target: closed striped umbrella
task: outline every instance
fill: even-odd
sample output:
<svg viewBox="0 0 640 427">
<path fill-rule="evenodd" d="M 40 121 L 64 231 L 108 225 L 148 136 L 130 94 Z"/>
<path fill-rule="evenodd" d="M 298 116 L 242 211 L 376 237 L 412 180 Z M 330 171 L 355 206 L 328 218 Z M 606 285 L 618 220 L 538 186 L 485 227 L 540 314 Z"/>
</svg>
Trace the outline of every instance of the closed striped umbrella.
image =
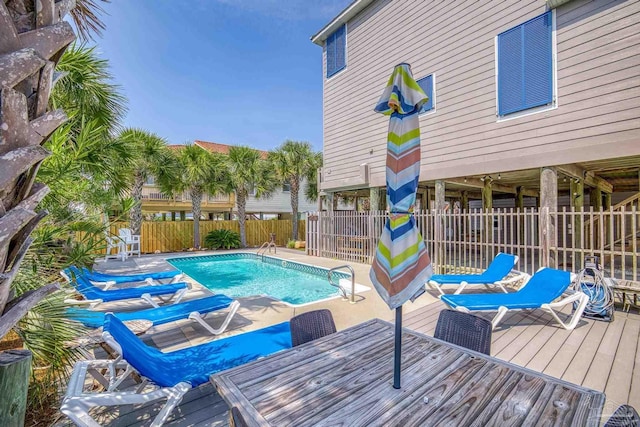
<svg viewBox="0 0 640 427">
<path fill-rule="evenodd" d="M 400 349 L 402 316 L 401 307 L 404 302 L 417 297 L 424 292 L 424 286 L 432 274 L 431 262 L 413 214 L 420 169 L 420 134 L 418 114 L 423 104 L 428 101 L 428 97 L 413 78 L 409 64 L 404 63 L 396 66 L 374 111 L 390 116 L 387 143 L 386 174 L 387 200 L 390 212 L 378 244 L 370 273 L 370 277 L 377 291 L 391 309 L 396 309 L 396 343 L 394 387 L 400 388 Z"/>
</svg>

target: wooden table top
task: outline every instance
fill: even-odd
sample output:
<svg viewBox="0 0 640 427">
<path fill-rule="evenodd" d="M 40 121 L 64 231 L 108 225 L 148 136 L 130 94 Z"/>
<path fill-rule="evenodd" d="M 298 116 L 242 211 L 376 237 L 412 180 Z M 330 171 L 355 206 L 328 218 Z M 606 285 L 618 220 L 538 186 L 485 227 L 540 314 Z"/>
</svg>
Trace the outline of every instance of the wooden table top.
<svg viewBox="0 0 640 427">
<path fill-rule="evenodd" d="M 461 426 L 474 425 L 518 426 L 535 425 L 598 425 L 605 397 L 602 393 L 563 381 L 408 330 L 404 330 L 402 353 L 402 386 L 400 390 L 393 389 L 393 325 L 377 318 L 312 342 L 211 376 L 211 380 L 229 406 L 238 406 L 250 425 L 263 426 L 408 426 L 441 425 Z"/>
</svg>

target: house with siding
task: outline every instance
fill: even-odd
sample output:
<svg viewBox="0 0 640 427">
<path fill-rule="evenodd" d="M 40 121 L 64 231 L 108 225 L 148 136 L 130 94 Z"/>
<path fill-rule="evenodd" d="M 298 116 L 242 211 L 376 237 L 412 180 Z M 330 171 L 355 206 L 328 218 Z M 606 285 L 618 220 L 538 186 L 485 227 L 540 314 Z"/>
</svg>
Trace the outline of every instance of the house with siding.
<svg viewBox="0 0 640 427">
<path fill-rule="evenodd" d="M 422 150 L 419 197 L 422 208 L 440 208 L 453 201 L 464 208 L 545 206 L 555 210 L 559 205 L 605 207 L 638 205 L 640 172 L 640 2 L 636 0 L 556 0 L 454 1 L 356 0 L 310 39 L 323 48 L 323 165 L 319 189 L 327 200 L 342 195 L 369 197 L 372 209 L 384 209 L 385 159 L 388 118 L 372 111 L 396 63 L 410 63 L 414 76 L 430 98 L 420 113 L 421 146 Z"/>
<path fill-rule="evenodd" d="M 184 219 L 191 210 L 191 201 L 187 192 L 173 198 L 163 195 L 153 179 L 149 179 L 143 188 L 143 194 L 142 209 L 145 214 L 169 214 L 174 221 L 178 217 Z M 285 184 L 268 199 L 259 199 L 250 194 L 246 205 L 246 213 L 254 219 L 274 218 L 287 219 L 291 217 L 290 191 L 288 184 Z M 211 219 L 232 217 L 235 209 L 235 194 L 222 194 L 220 195 L 207 195 L 203 197 L 202 206 L 203 215 Z M 195 140 L 193 144 L 212 153 L 227 154 L 231 146 L 207 141 Z M 308 201 L 304 195 L 304 181 L 301 186 L 299 197 L 299 212 L 302 213 L 316 209 L 316 203 Z M 176 150 L 180 149 L 182 145 L 170 145 L 171 149 Z M 269 152 L 259 150 L 265 160 Z"/>
</svg>

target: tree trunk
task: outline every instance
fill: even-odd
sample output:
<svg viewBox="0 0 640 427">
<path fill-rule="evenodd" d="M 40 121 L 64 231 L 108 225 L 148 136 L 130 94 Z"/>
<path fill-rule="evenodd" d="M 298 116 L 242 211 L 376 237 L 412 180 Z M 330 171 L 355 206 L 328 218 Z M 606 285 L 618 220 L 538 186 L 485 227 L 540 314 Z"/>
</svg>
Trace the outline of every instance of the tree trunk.
<svg viewBox="0 0 640 427">
<path fill-rule="evenodd" d="M 201 209 L 202 197 L 203 193 L 202 190 L 196 189 L 191 189 L 190 194 L 192 201 L 192 207 L 194 226 L 194 248 L 199 249 L 200 247 L 200 231 L 199 224 L 201 213 Z"/>
<path fill-rule="evenodd" d="M 61 18 L 68 12 L 64 6 L 51 0 L 20 0 L 0 1 L 0 69 L 2 73 L 0 94 L 0 176 L 0 330 L 9 330 L 20 318 L 16 316 L 6 316 L 5 308 L 11 301 L 11 286 L 24 255 L 31 242 L 30 233 L 44 216 L 34 209 L 48 191 L 46 186 L 35 184 L 35 177 L 41 162 L 50 153 L 41 146 L 48 138 L 67 118 L 62 110 L 49 111 L 49 97 L 52 85 L 55 64 L 75 36 L 70 25 Z"/>
<path fill-rule="evenodd" d="M 243 248 L 247 247 L 245 223 L 246 221 L 245 217 L 246 213 L 246 200 L 247 192 L 243 189 L 239 189 L 236 194 L 236 202 L 238 215 L 238 219 L 240 234 L 241 245 Z"/>
<path fill-rule="evenodd" d="M 130 227 L 134 235 L 141 235 L 142 213 L 142 193 L 144 182 L 144 178 L 142 174 L 136 171 L 134 178 L 134 184 L 132 190 L 132 197 L 134 201 L 134 204 L 129 214 L 130 218 Z"/>
<path fill-rule="evenodd" d="M 300 181 L 298 177 L 294 177 L 290 182 L 291 199 L 292 217 L 292 240 L 298 240 L 298 217 L 299 195 Z"/>
<path fill-rule="evenodd" d="M 30 350 L 18 349 L 0 353 L 0 397 L 0 425 L 20 427 L 24 425 L 30 369 L 32 357 Z"/>
</svg>

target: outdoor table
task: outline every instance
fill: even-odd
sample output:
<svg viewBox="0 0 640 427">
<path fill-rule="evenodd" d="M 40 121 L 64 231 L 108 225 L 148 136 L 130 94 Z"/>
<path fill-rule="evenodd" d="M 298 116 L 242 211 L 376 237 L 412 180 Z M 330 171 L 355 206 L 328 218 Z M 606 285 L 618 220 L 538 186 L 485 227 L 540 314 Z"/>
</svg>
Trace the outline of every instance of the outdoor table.
<svg viewBox="0 0 640 427">
<path fill-rule="evenodd" d="M 250 426 L 312 426 L 333 425 L 356 426 L 493 425 L 502 426 L 551 425 L 598 426 L 605 399 L 604 393 L 588 389 L 408 330 L 404 330 L 402 348 L 402 381 L 400 390 L 393 389 L 393 324 L 378 319 L 374 319 L 317 340 L 211 376 L 211 380 L 229 407 L 237 406 Z"/>
</svg>

